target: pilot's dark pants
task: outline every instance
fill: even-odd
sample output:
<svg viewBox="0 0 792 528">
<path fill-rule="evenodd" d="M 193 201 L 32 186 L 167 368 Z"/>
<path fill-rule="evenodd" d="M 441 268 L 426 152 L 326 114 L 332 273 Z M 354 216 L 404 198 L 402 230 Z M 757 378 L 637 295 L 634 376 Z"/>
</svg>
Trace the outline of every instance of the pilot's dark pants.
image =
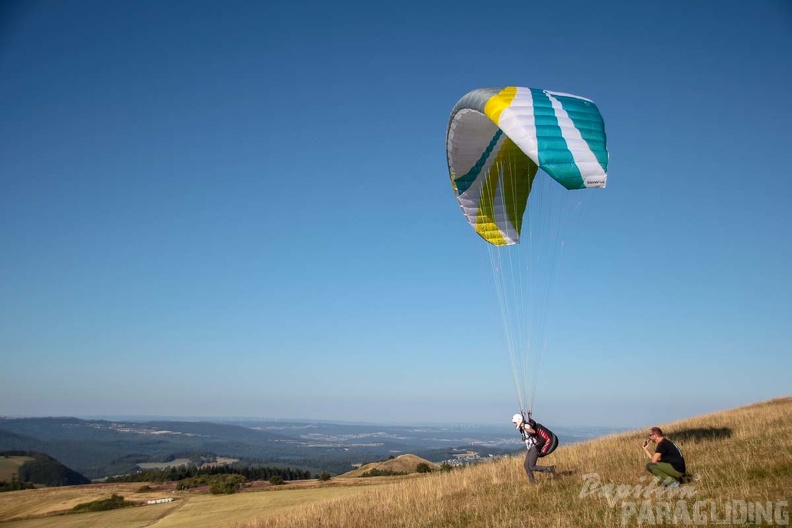
<svg viewBox="0 0 792 528">
<path fill-rule="evenodd" d="M 535 445 L 532 445 L 528 450 L 524 462 L 524 467 L 529 479 L 531 483 L 535 483 L 535 479 L 532 471 L 548 472 L 553 473 L 555 468 L 554 466 L 535 466 L 538 459 L 538 451 Z"/>
</svg>

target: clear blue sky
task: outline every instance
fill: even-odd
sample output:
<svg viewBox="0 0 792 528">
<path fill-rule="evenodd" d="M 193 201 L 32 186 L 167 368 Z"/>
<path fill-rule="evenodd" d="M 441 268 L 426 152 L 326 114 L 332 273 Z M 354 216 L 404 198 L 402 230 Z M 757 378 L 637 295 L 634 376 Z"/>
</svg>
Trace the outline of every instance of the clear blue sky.
<svg viewBox="0 0 792 528">
<path fill-rule="evenodd" d="M 700 2 L 516 2 L 495 7 L 465 0 L 404 3 L 337 2 L 1 0 L 0 16 L 0 415 L 141 415 L 242 416 L 399 422 L 507 422 L 516 409 L 511 374 L 477 237 L 465 222 L 448 182 L 444 134 L 451 107 L 463 94 L 476 87 L 518 85 L 575 93 L 595 100 L 605 118 L 610 153 L 609 181 L 587 210 L 587 230 L 564 256 L 565 269 L 585 267 L 586 274 L 569 274 L 556 291 L 555 306 L 581 315 L 574 325 L 551 325 L 535 408 L 547 424 L 644 426 L 789 394 L 792 359 L 789 335 L 792 324 L 792 174 L 790 167 L 792 60 L 792 4 L 783 0 Z"/>
</svg>

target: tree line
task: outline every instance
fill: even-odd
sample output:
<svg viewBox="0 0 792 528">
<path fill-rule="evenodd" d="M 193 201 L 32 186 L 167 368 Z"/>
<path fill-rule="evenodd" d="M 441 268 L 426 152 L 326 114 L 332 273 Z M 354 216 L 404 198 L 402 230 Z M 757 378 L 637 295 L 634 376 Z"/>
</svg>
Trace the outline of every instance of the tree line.
<svg viewBox="0 0 792 528">
<path fill-rule="evenodd" d="M 22 482 L 18 479 L 16 474 L 12 474 L 10 482 L 0 481 L 0 492 L 17 491 L 27 489 L 35 489 L 35 484 L 28 482 Z"/>
<path fill-rule="evenodd" d="M 183 466 L 160 469 L 150 469 L 129 474 L 106 478 L 106 482 L 158 482 L 179 481 L 201 476 L 224 475 L 241 475 L 246 481 L 261 480 L 267 480 L 276 476 L 286 480 L 303 480 L 312 478 L 310 472 L 292 468 L 283 468 L 263 466 L 243 467 L 232 464 L 205 467 L 189 466 Z"/>
</svg>

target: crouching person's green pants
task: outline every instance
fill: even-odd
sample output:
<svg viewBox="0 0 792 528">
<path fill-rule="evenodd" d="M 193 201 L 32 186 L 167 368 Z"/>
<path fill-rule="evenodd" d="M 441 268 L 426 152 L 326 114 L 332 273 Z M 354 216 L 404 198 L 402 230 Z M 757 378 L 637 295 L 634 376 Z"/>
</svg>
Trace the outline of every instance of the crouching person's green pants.
<svg viewBox="0 0 792 528">
<path fill-rule="evenodd" d="M 673 468 L 671 464 L 663 462 L 651 463 L 647 464 L 646 469 L 650 472 L 662 482 L 666 483 L 679 480 L 678 479 L 684 475 Z"/>
</svg>

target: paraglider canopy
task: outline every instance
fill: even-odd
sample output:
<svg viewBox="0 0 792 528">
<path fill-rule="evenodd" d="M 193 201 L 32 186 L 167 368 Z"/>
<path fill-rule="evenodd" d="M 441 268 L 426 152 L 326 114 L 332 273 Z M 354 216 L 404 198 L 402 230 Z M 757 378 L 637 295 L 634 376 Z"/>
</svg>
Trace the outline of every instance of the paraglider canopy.
<svg viewBox="0 0 792 528">
<path fill-rule="evenodd" d="M 453 188 L 468 222 L 482 238 L 495 245 L 511 245 L 519 242 L 523 215 L 537 170 L 541 169 L 566 189 L 600 188 L 606 186 L 608 157 L 603 120 L 595 104 L 590 100 L 574 95 L 532 88 L 506 87 L 475 89 L 460 99 L 451 112 L 446 137 L 448 166 Z"/>
<path fill-rule="evenodd" d="M 574 232 L 574 223 L 580 214 L 586 193 L 579 190 L 604 188 L 607 182 L 608 154 L 603 120 L 596 105 L 585 97 L 541 89 L 511 86 L 499 88 L 480 88 L 467 93 L 453 106 L 447 127 L 446 150 L 449 174 L 454 194 L 469 224 L 486 243 L 493 275 L 493 285 L 498 302 L 520 410 L 532 411 L 540 358 L 547 345 L 544 332 L 551 312 L 551 294 L 567 226 Z"/>
</svg>

